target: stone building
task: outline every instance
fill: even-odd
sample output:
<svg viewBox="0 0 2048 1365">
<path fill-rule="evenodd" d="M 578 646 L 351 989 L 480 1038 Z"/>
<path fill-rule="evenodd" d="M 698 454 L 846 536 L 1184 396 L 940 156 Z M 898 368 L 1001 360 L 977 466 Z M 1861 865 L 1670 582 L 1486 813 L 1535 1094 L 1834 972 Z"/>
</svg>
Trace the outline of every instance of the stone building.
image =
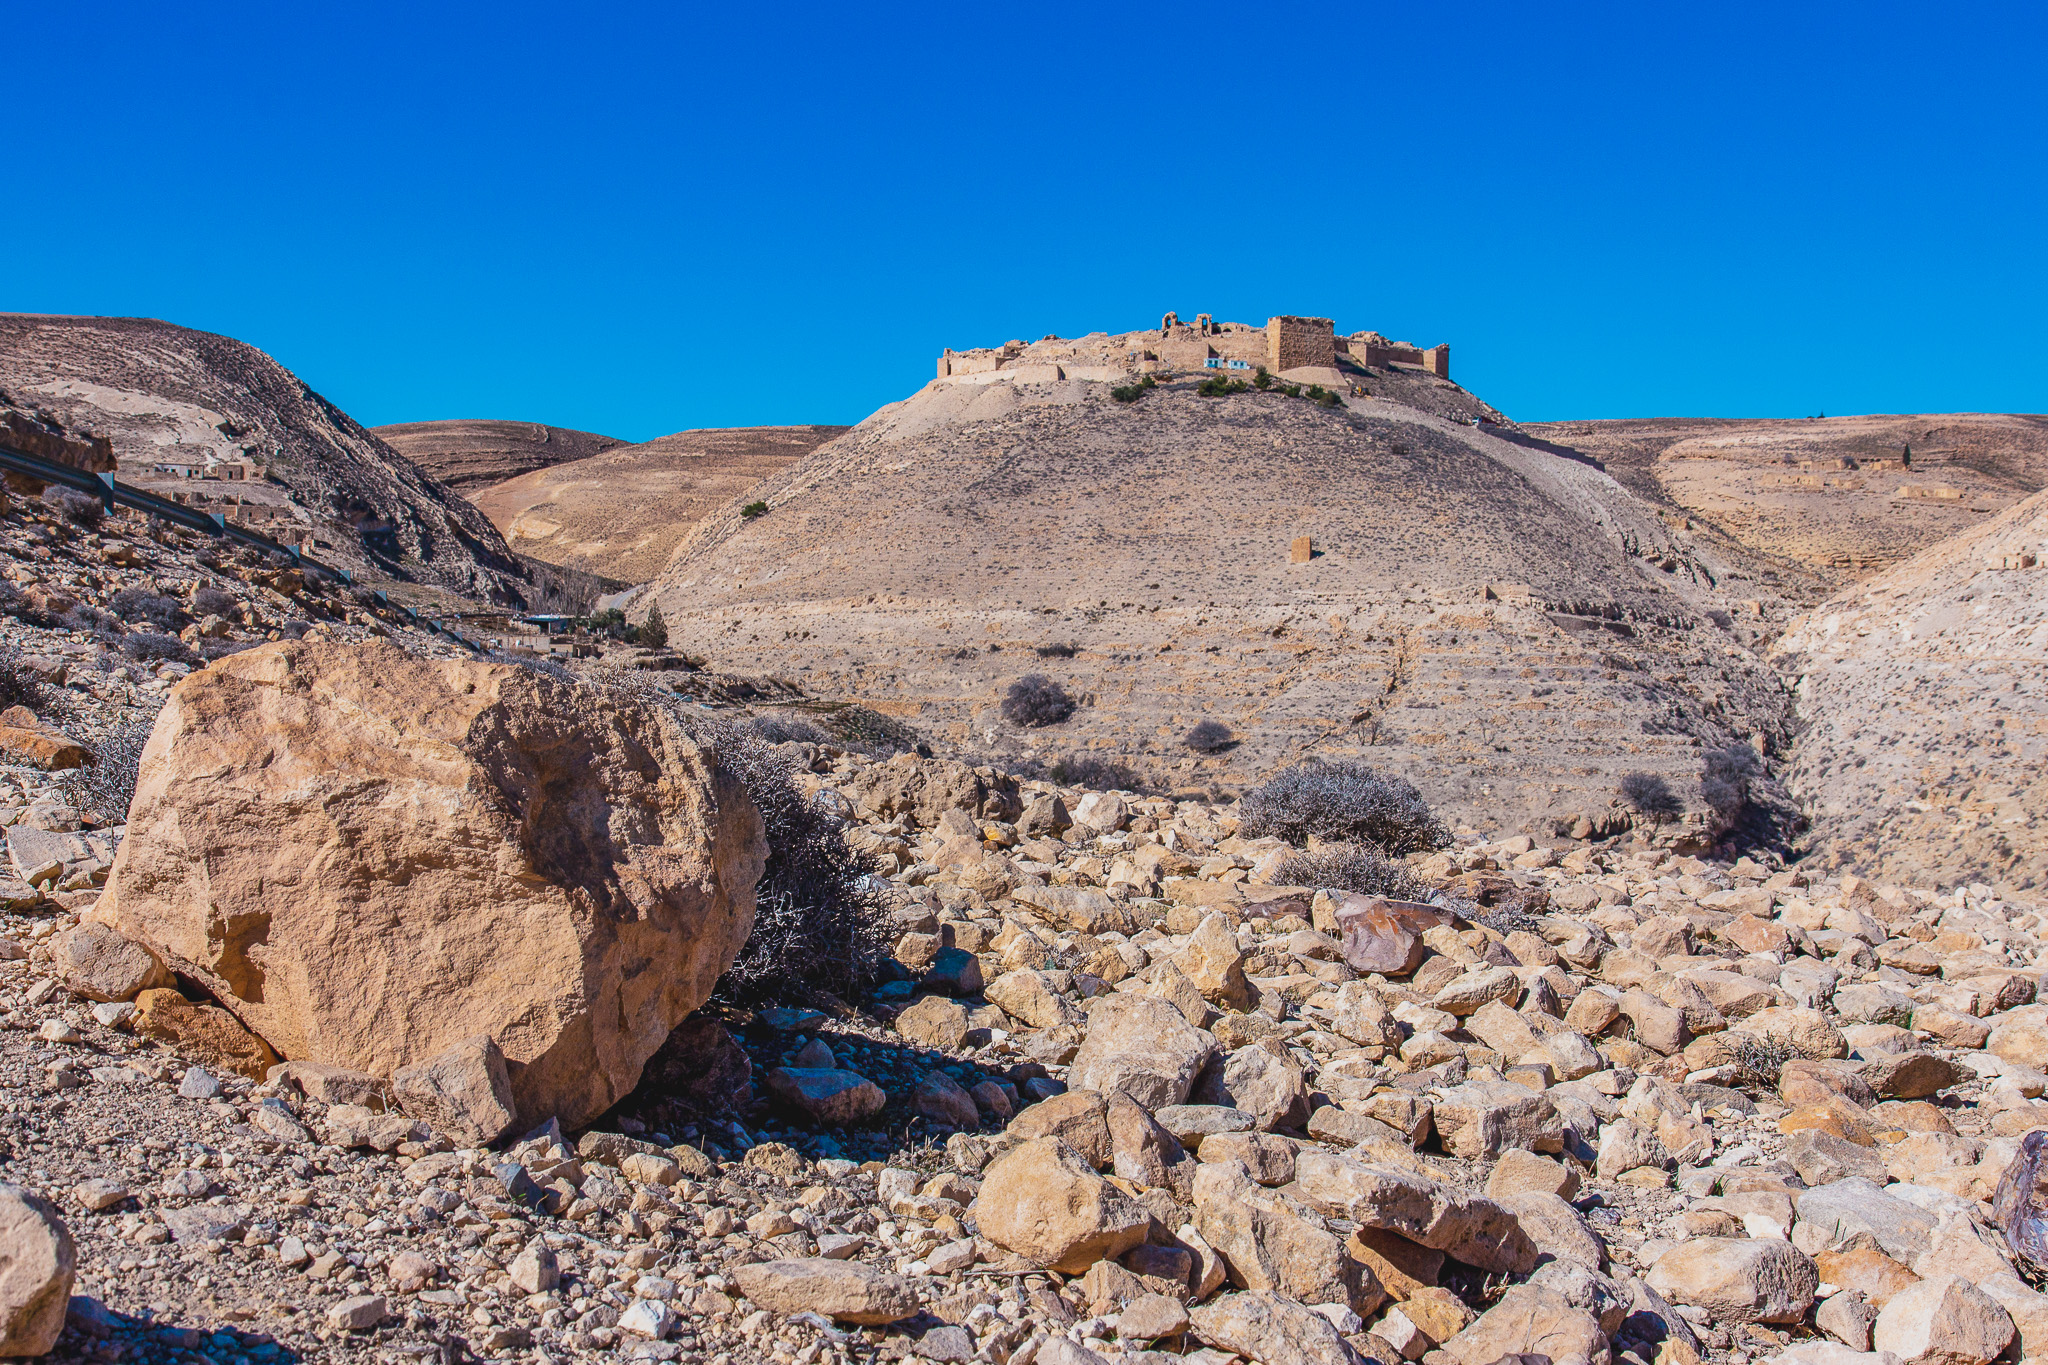
<svg viewBox="0 0 2048 1365">
<path fill-rule="evenodd" d="M 1198 314 L 1192 323 L 1182 322 L 1176 312 L 1167 312 L 1157 328 L 1113 335 L 1099 331 L 1073 340 L 1050 335 L 1030 344 L 1016 339 L 997 347 L 960 351 L 947 348 L 937 360 L 937 379 L 942 382 L 983 383 L 1004 380 L 1021 383 L 1084 379 L 1122 383 L 1145 373 L 1215 370 L 1249 373 L 1261 368 L 1291 382 L 1341 385 L 1363 377 L 1367 367 L 1418 369 L 1449 380 L 1448 345 L 1425 349 L 1389 340 L 1374 331 L 1337 335 L 1332 319 L 1286 315 L 1271 317 L 1261 326 L 1215 321 L 1210 314 Z"/>
</svg>

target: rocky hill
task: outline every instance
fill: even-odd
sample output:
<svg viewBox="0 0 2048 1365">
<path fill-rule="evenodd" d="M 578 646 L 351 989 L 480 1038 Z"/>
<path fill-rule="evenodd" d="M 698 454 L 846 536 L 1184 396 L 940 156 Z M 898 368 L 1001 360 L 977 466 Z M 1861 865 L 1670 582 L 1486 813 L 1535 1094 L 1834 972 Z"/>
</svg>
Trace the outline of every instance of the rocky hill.
<svg viewBox="0 0 2048 1365">
<path fill-rule="evenodd" d="M 640 584 L 654 578 L 676 545 L 705 515 L 847 430 L 835 425 L 690 430 L 535 470 L 468 493 L 517 551 L 554 564 L 574 564 L 611 578 Z"/>
<path fill-rule="evenodd" d="M 306 547 L 320 559 L 371 577 L 416 582 L 487 600 L 516 601 L 524 584 L 515 560 L 489 520 L 261 352 L 239 341 L 150 319 L 67 317 L 0 314 L 0 394 L 18 407 L 43 412 L 68 429 L 110 439 L 120 478 Z"/>
<path fill-rule="evenodd" d="M 1830 599 L 1791 626 L 1773 649 L 1777 665 L 1795 678 L 1803 728 L 1790 774 L 1793 787 L 1814 812 L 1816 848 L 1832 861 L 1888 877 L 1967 876 L 2012 889 L 2048 886 L 2048 829 L 2041 802 L 2048 785 L 2048 566 L 2048 493 L 2040 493 Z"/>
<path fill-rule="evenodd" d="M 1035 380 L 1026 372 L 935 381 L 747 493 L 770 510 L 748 519 L 734 499 L 692 532 L 652 588 L 678 645 L 733 671 L 790 678 L 815 696 L 860 700 L 958 747 L 1024 766 L 1088 760 L 1127 763 L 1139 780 L 1179 791 L 1234 785 L 1312 751 L 1370 754 L 1477 828 L 1599 828 L 1616 818 L 1617 781 L 1628 772 L 1655 774 L 1698 811 L 1703 750 L 1751 741 L 1773 751 L 1788 734 L 1789 709 L 1775 679 L 1744 648 L 1781 608 L 1779 595 L 1694 544 L 1590 461 L 1551 451 L 1501 425 L 1483 404 L 1439 377 L 1392 370 L 1329 406 L 1256 388 L 1205 398 L 1195 376 L 1169 377 L 1131 403 L 1092 379 Z M 1002 719 L 1005 690 L 1026 674 L 1048 674 L 1081 704 L 1065 723 L 1023 730 Z M 1192 753 L 1181 736 L 1206 719 L 1234 734 L 1216 753 Z M 1312 558 L 1292 561 L 1296 538 L 1311 538 Z"/>
<path fill-rule="evenodd" d="M 391 446 L 443 484 L 465 494 L 540 468 L 593 456 L 627 443 L 617 438 L 536 423 L 479 419 L 458 419 L 394 424 L 371 428 L 370 433 Z"/>
<path fill-rule="evenodd" d="M 1523 429 L 1536 437 L 1598 458 L 1614 476 L 1645 500 L 1689 517 L 1782 568 L 1787 588 L 1817 598 L 1980 522 L 2048 485 L 2048 417 L 2032 415 L 1936 414 L 1777 420 L 1664 419 L 1530 424 Z"/>
</svg>

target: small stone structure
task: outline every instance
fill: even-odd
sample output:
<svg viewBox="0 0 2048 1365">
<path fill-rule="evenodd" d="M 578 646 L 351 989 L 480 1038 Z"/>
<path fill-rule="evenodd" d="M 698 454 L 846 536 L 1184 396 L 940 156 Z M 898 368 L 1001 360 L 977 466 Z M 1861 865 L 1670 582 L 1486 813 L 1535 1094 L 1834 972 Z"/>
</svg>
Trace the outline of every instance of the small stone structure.
<svg viewBox="0 0 2048 1365">
<path fill-rule="evenodd" d="M 1305 564 L 1311 562 L 1314 556 L 1312 536 L 1305 535 L 1294 538 L 1291 543 L 1290 554 L 1290 563 Z"/>
<path fill-rule="evenodd" d="M 1416 369 L 1449 380 L 1449 346 L 1420 348 L 1368 331 L 1339 336 L 1331 319 L 1288 315 L 1271 317 L 1261 326 L 1215 321 L 1210 314 L 1198 314 L 1191 325 L 1168 311 L 1157 328 L 1114 335 L 1098 331 L 1073 340 L 1049 335 L 1034 343 L 1012 340 L 998 347 L 956 351 L 948 347 L 937 360 L 936 377 L 940 382 L 983 383 L 1000 380 L 1028 383 L 1081 379 L 1123 383 L 1138 375 L 1168 371 L 1220 370 L 1248 375 L 1258 368 L 1305 383 L 1340 384 L 1372 367 Z"/>
</svg>

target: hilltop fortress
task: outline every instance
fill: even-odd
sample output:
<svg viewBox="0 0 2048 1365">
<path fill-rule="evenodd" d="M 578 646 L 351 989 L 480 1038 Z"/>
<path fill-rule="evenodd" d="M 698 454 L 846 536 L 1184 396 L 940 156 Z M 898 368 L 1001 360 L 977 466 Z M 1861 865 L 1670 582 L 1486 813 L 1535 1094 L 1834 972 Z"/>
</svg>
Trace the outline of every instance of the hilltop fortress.
<svg viewBox="0 0 2048 1365">
<path fill-rule="evenodd" d="M 1372 367 L 1413 368 L 1449 380 L 1449 346 L 1422 349 L 1367 331 L 1337 336 L 1331 318 L 1273 316 L 1262 326 L 1213 321 L 1209 314 L 1199 314 L 1191 325 L 1169 311 L 1157 327 L 1113 336 L 1099 331 L 1074 340 L 1049 335 L 1032 344 L 1012 339 L 1001 347 L 956 351 L 948 347 L 937 360 L 938 382 L 981 383 L 1001 379 L 1022 383 L 1077 379 L 1122 382 L 1148 372 L 1210 370 L 1250 372 L 1261 367 L 1290 382 L 1345 385 L 1351 376 Z"/>
</svg>

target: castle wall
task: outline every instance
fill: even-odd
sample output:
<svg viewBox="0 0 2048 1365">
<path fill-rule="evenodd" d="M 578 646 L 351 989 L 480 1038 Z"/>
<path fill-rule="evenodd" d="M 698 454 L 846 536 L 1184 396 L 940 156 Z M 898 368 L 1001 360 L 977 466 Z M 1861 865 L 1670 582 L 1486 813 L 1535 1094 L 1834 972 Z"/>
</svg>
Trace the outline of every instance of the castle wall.
<svg viewBox="0 0 2048 1365">
<path fill-rule="evenodd" d="M 1266 331 L 1266 367 L 1275 372 L 1307 366 L 1334 367 L 1336 363 L 1334 325 L 1331 319 L 1279 316 L 1269 319 Z"/>
</svg>

